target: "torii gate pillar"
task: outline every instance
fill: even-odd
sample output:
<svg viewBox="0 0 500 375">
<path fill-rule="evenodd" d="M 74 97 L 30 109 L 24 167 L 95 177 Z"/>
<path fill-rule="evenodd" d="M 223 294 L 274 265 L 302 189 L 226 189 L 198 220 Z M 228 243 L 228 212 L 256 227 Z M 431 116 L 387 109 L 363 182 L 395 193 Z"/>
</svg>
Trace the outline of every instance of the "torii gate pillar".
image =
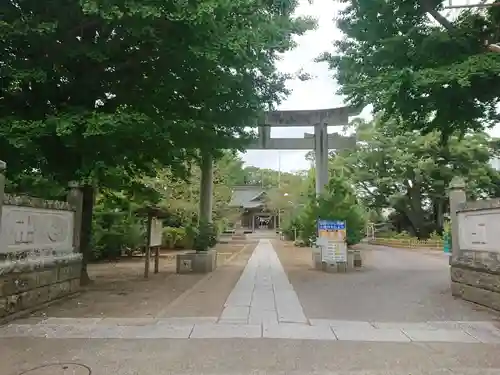
<svg viewBox="0 0 500 375">
<path fill-rule="evenodd" d="M 316 124 L 314 131 L 314 141 L 315 161 L 316 187 L 316 194 L 320 195 L 324 192 L 325 188 L 328 183 L 329 179 L 328 160 L 328 138 L 327 127 L 323 124 Z"/>
</svg>

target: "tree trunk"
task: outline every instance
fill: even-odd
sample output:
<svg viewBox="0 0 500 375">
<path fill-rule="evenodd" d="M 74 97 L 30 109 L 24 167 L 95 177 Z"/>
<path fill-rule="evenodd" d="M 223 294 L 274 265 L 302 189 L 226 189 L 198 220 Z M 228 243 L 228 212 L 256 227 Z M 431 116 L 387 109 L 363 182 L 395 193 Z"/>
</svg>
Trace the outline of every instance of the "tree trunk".
<svg viewBox="0 0 500 375">
<path fill-rule="evenodd" d="M 84 185 L 82 188 L 83 201 L 82 208 L 82 221 L 80 241 L 80 250 L 82 254 L 81 285 L 88 285 L 91 281 L 88 275 L 87 268 L 88 263 L 91 257 L 92 248 L 91 248 L 93 208 L 94 204 L 95 190 L 92 185 Z"/>
<path fill-rule="evenodd" d="M 425 212 L 422 208 L 422 201 L 421 197 L 420 188 L 418 184 L 414 182 L 413 187 L 408 187 L 407 198 L 408 196 L 408 201 L 405 208 L 405 212 L 412 225 L 416 232 L 418 238 L 428 238 L 429 233 L 428 227 L 426 221 Z"/>
<path fill-rule="evenodd" d="M 443 230 L 444 222 L 444 204 L 443 199 L 439 198 L 434 201 L 434 210 L 436 223 L 437 231 L 441 232 Z"/>
</svg>

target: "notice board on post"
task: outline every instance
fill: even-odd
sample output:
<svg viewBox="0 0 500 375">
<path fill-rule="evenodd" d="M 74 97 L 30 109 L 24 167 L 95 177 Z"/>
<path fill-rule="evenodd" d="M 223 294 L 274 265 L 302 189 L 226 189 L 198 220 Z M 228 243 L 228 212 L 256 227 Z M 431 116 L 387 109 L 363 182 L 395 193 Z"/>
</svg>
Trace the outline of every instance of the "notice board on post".
<svg viewBox="0 0 500 375">
<path fill-rule="evenodd" d="M 320 220 L 318 222 L 318 241 L 321 245 L 322 261 L 326 263 L 331 264 L 347 262 L 346 226 L 345 221 L 327 220 Z"/>
<path fill-rule="evenodd" d="M 161 246 L 162 242 L 162 232 L 163 228 L 161 220 L 153 217 L 151 220 L 150 242 L 150 247 L 152 247 Z"/>
</svg>

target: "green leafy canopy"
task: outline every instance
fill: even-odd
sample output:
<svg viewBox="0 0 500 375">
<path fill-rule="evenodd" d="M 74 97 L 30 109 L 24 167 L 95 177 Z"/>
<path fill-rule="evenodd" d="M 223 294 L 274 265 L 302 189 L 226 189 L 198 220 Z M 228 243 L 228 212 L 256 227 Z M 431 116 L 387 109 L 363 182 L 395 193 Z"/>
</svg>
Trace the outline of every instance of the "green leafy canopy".
<svg viewBox="0 0 500 375">
<path fill-rule="evenodd" d="M 498 155 L 498 150 L 493 147 L 490 137 L 484 132 L 472 132 L 460 137 L 451 135 L 446 145 L 440 144 L 441 135 L 437 130 L 426 134 L 405 129 L 404 124 L 399 124 L 395 121 L 384 121 L 378 115 L 372 122 L 366 122 L 359 120 L 353 123 L 359 141 L 356 149 L 344 152 L 334 158 L 331 166 L 343 172 L 345 177 L 355 186 L 357 193 L 367 207 L 379 211 L 390 207 L 408 223 L 409 231 L 425 238 L 430 232 L 443 230 L 445 212 L 448 212 L 448 188 L 454 176 L 464 176 L 468 181 L 468 197 L 474 199 L 497 196 L 500 179 L 500 173 L 489 164 L 490 159 Z"/>
<path fill-rule="evenodd" d="M 486 9 L 463 11 L 454 19 L 447 19 L 442 15 L 442 0 L 362 0 L 344 1 L 345 7 L 336 23 L 345 36 L 335 43 L 336 53 L 323 55 L 320 59 L 328 61 L 341 87 L 340 93 L 346 95 L 349 102 L 354 105 L 373 104 L 376 113 L 383 111 L 386 117 L 401 117 L 408 128 L 426 131 L 439 130 L 444 140 L 456 131 L 479 130 L 495 124 L 498 119 L 497 105 L 500 92 L 500 54 L 487 51 L 486 44 L 500 40 L 500 7 L 491 7 Z"/>
<path fill-rule="evenodd" d="M 245 126 L 253 124 L 258 115 L 272 103 L 277 103 L 286 95 L 285 82 L 287 77 L 276 70 L 275 63 L 281 53 L 293 47 L 293 36 L 302 33 L 314 25 L 311 20 L 291 17 L 297 1 L 229 0 L 177 1 L 155 0 L 8 0 L 0 3 L 0 79 L 2 83 L 0 97 L 0 158 L 6 161 L 11 175 L 35 169 L 64 183 L 70 180 L 92 181 L 105 186 L 119 186 L 140 173 L 154 173 L 157 165 L 170 166 L 175 173 L 185 170 L 190 159 L 198 157 L 198 148 L 214 153 L 218 149 L 243 147 L 248 137 Z"/>
</svg>

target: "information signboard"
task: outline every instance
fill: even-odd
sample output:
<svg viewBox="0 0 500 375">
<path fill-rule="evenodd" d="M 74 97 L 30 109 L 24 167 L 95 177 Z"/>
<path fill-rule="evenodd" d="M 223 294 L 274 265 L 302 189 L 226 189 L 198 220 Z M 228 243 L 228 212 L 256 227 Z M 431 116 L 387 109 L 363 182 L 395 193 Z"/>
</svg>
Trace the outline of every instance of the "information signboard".
<svg viewBox="0 0 500 375">
<path fill-rule="evenodd" d="M 330 264 L 343 262 L 347 262 L 346 228 L 346 224 L 345 221 L 340 221 L 318 220 L 318 243 L 320 244 L 322 251 L 322 261 Z"/>
<path fill-rule="evenodd" d="M 152 218 L 151 221 L 150 245 L 152 247 L 161 246 L 162 242 L 162 233 L 163 229 L 162 225 L 162 221 L 157 218 Z"/>
</svg>

